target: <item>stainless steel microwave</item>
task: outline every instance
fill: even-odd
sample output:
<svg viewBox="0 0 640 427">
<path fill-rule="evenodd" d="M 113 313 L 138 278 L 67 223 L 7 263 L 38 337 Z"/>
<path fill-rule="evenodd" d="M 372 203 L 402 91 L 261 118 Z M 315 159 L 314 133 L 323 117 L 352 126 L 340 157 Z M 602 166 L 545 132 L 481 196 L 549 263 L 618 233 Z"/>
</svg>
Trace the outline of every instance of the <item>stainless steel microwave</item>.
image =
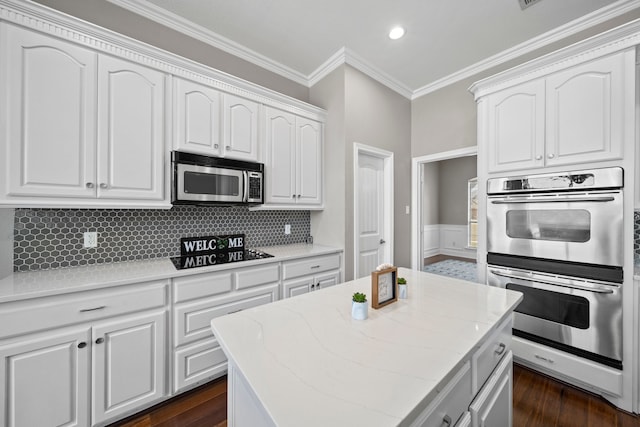
<svg viewBox="0 0 640 427">
<path fill-rule="evenodd" d="M 172 204 L 222 205 L 249 204 L 262 204 L 264 196 L 263 186 L 264 164 L 201 155 L 176 151 L 172 151 Z"/>
</svg>

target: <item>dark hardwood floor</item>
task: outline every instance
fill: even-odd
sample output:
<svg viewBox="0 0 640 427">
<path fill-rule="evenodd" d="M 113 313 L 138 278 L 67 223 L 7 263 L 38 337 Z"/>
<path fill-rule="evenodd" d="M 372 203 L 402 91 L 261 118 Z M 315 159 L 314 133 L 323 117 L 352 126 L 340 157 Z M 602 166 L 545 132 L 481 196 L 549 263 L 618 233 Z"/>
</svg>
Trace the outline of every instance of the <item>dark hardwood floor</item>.
<svg viewBox="0 0 640 427">
<path fill-rule="evenodd" d="M 617 409 L 600 397 L 580 390 L 535 372 L 514 363 L 514 418 L 513 427 L 640 427 L 640 418 Z M 226 390 L 227 384 L 225 376 L 201 387 L 113 425 L 109 427 L 227 427 Z"/>
</svg>

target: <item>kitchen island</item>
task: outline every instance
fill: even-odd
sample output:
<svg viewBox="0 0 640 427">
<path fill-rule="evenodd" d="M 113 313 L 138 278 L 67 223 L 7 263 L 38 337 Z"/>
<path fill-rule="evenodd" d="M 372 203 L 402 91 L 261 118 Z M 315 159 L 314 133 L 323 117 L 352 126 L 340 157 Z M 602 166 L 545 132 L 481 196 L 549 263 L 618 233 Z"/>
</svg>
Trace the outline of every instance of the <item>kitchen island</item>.
<svg viewBox="0 0 640 427">
<path fill-rule="evenodd" d="M 371 282 L 369 276 L 327 289 L 214 319 L 210 325 L 229 360 L 228 420 L 230 426 L 337 426 L 458 425 L 480 425 L 479 418 L 496 417 L 496 407 L 500 419 L 507 423 L 511 420 L 511 313 L 523 297 L 520 293 L 400 268 L 397 276 L 407 278 L 410 296 L 377 310 L 369 309 L 368 320 L 351 319 L 351 295 L 361 291 L 371 297 Z"/>
</svg>

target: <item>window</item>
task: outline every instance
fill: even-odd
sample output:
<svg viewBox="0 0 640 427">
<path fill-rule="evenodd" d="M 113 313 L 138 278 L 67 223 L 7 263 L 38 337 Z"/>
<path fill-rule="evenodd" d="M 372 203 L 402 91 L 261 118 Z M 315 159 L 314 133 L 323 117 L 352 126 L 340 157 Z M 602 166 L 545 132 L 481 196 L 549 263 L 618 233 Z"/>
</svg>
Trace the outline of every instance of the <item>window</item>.
<svg viewBox="0 0 640 427">
<path fill-rule="evenodd" d="M 477 177 L 468 180 L 468 248 L 477 248 L 477 233 L 478 211 L 478 201 L 477 203 L 478 186 Z"/>
</svg>

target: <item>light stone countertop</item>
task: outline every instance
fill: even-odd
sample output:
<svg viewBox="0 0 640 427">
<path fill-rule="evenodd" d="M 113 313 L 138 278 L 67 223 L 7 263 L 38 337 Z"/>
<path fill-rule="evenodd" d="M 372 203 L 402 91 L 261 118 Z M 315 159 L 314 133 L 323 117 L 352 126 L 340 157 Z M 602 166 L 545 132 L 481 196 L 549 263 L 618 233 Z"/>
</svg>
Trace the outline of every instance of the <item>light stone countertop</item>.
<svg viewBox="0 0 640 427">
<path fill-rule="evenodd" d="M 215 265 L 181 270 L 177 270 L 168 258 L 158 258 L 136 261 L 97 264 L 49 270 L 26 272 L 15 272 L 0 280 L 0 303 L 40 297 L 144 282 L 170 279 L 171 278 L 257 265 L 283 261 L 290 259 L 341 252 L 343 249 L 320 245 L 294 244 L 278 246 L 265 247 L 259 248 L 275 257 L 270 258 Z"/>
<path fill-rule="evenodd" d="M 401 268 L 397 275 L 407 278 L 409 297 L 376 310 L 369 307 L 369 319 L 361 321 L 351 319 L 351 295 L 357 291 L 371 296 L 371 281 L 368 277 L 214 319 L 211 323 L 213 331 L 229 359 L 234 363 L 276 425 L 283 427 L 316 426 L 389 426 L 406 425 L 420 413 L 480 345 L 514 309 L 522 298 L 521 293 Z"/>
</svg>

